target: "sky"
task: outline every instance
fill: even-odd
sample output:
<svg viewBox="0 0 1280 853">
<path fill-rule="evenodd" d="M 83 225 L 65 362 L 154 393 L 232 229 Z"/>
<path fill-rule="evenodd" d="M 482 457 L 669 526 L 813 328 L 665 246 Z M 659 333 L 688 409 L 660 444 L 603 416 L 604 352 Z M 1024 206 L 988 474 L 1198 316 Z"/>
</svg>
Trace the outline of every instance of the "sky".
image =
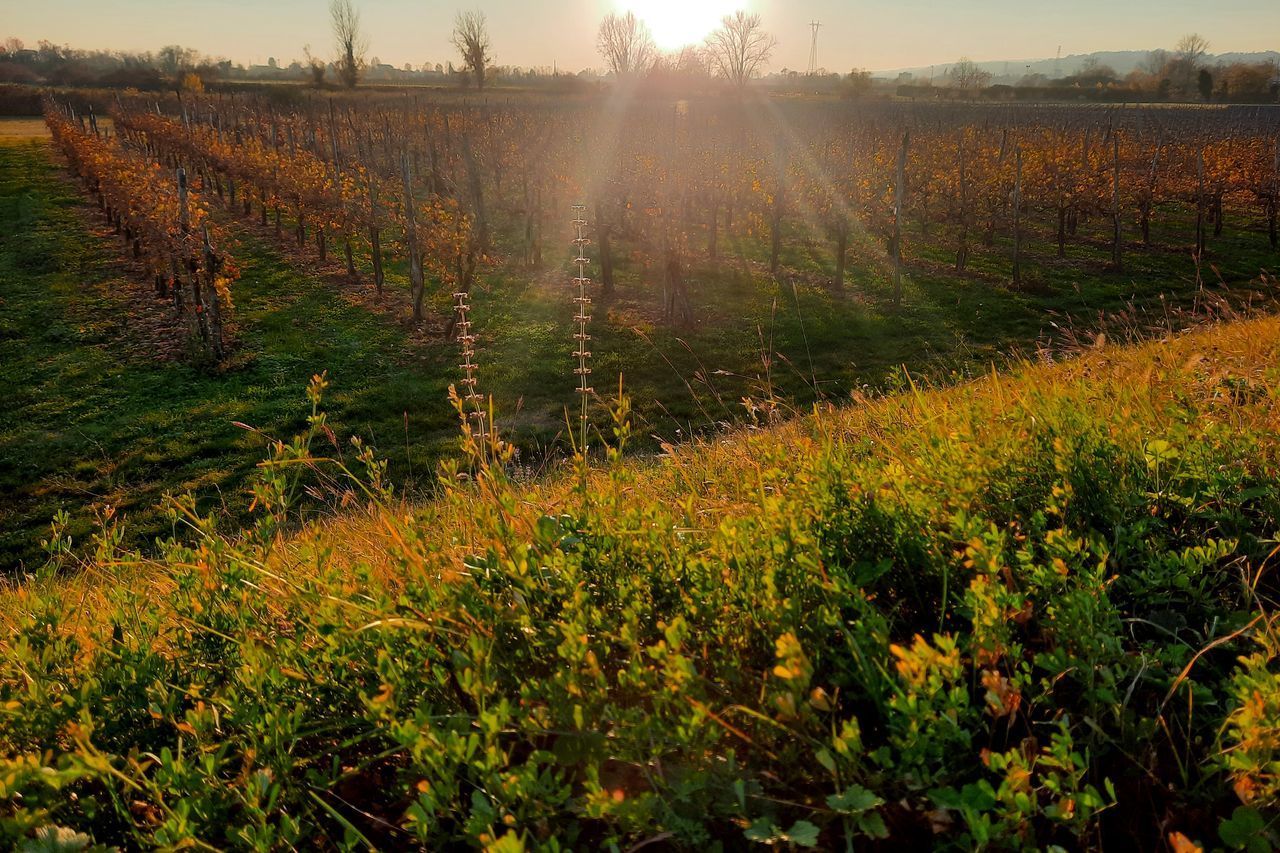
<svg viewBox="0 0 1280 853">
<path fill-rule="evenodd" d="M 807 69 L 812 21 L 819 21 L 818 65 L 843 72 L 856 67 L 877 70 L 950 63 L 963 56 L 978 60 L 1051 58 L 1061 46 L 1063 56 L 1106 50 L 1145 50 L 1172 46 L 1184 33 L 1197 32 L 1209 39 L 1213 53 L 1280 49 L 1280 0 L 1127 0 L 805 0 L 355 0 L 370 41 L 369 56 L 397 66 L 457 60 L 448 38 L 458 8 L 479 8 L 487 14 L 495 62 L 508 65 L 552 66 L 571 71 L 602 65 L 594 45 L 599 19 L 609 12 L 630 9 L 647 21 L 663 47 L 700 39 L 722 14 L 740 7 L 759 14 L 778 42 L 769 69 Z M 264 63 L 273 56 L 283 64 L 302 55 L 305 44 L 323 57 L 333 53 L 325 0 L 2 0 L 0 37 L 17 36 L 30 46 L 43 39 L 80 48 L 142 51 L 176 43 L 237 62 Z"/>
</svg>

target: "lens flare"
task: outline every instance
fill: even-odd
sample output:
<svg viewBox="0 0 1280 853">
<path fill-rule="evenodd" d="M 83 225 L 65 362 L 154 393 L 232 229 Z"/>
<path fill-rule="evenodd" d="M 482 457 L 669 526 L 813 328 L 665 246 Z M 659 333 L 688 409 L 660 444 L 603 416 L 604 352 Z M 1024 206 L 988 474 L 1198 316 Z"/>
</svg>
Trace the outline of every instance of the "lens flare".
<svg viewBox="0 0 1280 853">
<path fill-rule="evenodd" d="M 647 25 L 657 46 L 664 50 L 673 50 L 686 45 L 699 43 L 720 24 L 722 18 L 744 4 L 732 0 L 616 0 L 619 12 L 632 12 Z"/>
</svg>

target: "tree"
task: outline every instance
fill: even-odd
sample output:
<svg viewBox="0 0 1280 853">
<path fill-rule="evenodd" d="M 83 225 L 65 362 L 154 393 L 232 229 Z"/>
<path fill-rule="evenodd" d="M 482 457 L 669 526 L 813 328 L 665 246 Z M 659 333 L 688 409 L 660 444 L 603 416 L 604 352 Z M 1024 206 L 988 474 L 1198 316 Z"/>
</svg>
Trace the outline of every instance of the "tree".
<svg viewBox="0 0 1280 853">
<path fill-rule="evenodd" d="M 1201 100 L 1208 101 L 1212 99 L 1214 82 L 1212 73 L 1206 68 L 1201 68 L 1198 74 L 1197 85 Z"/>
<path fill-rule="evenodd" d="M 460 51 L 463 61 L 463 69 L 473 75 L 478 88 L 483 89 L 485 81 L 486 69 L 492 62 L 486 17 L 482 11 L 458 12 L 452 37 L 452 43 Z"/>
<path fill-rule="evenodd" d="M 198 56 L 195 50 L 177 45 L 169 45 L 160 49 L 158 53 L 158 61 L 162 72 L 176 80 L 180 78 L 180 72 L 192 68 L 196 63 Z"/>
<path fill-rule="evenodd" d="M 1158 77 L 1163 74 L 1170 60 L 1168 51 L 1161 49 L 1150 51 L 1138 66 L 1140 70 L 1154 77 Z"/>
<path fill-rule="evenodd" d="M 1089 57 L 1082 64 L 1075 77 L 1075 82 L 1082 86 L 1101 86 L 1112 85 L 1118 81 L 1118 75 L 1112 67 L 1102 63 L 1095 57 Z"/>
<path fill-rule="evenodd" d="M 1197 34 L 1189 34 L 1180 39 L 1175 48 L 1174 56 L 1169 65 L 1166 75 L 1171 81 L 1173 87 L 1179 96 L 1185 98 L 1194 97 L 1198 88 L 1198 72 L 1201 62 L 1207 54 L 1209 42 Z"/>
<path fill-rule="evenodd" d="M 748 14 L 740 10 L 729 16 L 725 16 L 719 28 L 706 38 L 706 53 L 711 66 L 716 74 L 740 88 L 759 72 L 767 62 L 777 41 L 762 29 L 761 20 L 759 14 Z"/>
<path fill-rule="evenodd" d="M 947 72 L 953 86 L 967 92 L 979 90 L 986 87 L 990 82 L 992 75 L 967 57 L 963 57 Z"/>
<path fill-rule="evenodd" d="M 331 0 L 330 13 L 332 28 L 338 53 L 337 68 L 340 81 L 348 88 L 354 88 L 365 65 L 365 55 L 368 48 L 368 41 L 361 29 L 360 14 L 355 8 L 351 0 Z"/>
<path fill-rule="evenodd" d="M 629 10 L 625 15 L 609 14 L 602 20 L 598 33 L 598 51 L 614 75 L 620 77 L 647 72 L 654 64 L 657 54 L 653 40 L 647 26 Z"/>
<path fill-rule="evenodd" d="M 849 97 L 857 99 L 862 97 L 867 94 L 871 90 L 873 83 L 872 75 L 870 71 L 863 69 L 853 69 L 847 77 L 847 92 Z"/>
<path fill-rule="evenodd" d="M 1197 67 L 1208 52 L 1210 44 L 1208 40 L 1198 34 L 1193 33 L 1182 37 L 1176 45 L 1175 50 L 1178 58 L 1192 67 Z"/>
<path fill-rule="evenodd" d="M 1280 72 L 1272 63 L 1235 63 L 1220 71 L 1219 76 L 1223 78 L 1222 85 L 1229 97 L 1237 101 L 1265 101 L 1270 96 L 1274 80 L 1280 80 Z"/>
<path fill-rule="evenodd" d="M 311 53 L 310 46 L 306 45 L 303 50 L 304 55 L 311 78 L 312 85 L 318 88 L 323 87 L 325 83 L 326 65 L 324 61 L 315 56 Z"/>
<path fill-rule="evenodd" d="M 649 83 L 654 86 L 668 89 L 671 93 L 688 92 L 699 87 L 710 80 L 710 72 L 704 52 L 694 45 L 687 45 L 679 50 L 656 56 L 649 69 L 647 76 Z"/>
<path fill-rule="evenodd" d="M 687 45 L 668 55 L 667 63 L 673 72 L 688 78 L 708 77 L 710 73 L 704 51 L 693 45 Z"/>
</svg>

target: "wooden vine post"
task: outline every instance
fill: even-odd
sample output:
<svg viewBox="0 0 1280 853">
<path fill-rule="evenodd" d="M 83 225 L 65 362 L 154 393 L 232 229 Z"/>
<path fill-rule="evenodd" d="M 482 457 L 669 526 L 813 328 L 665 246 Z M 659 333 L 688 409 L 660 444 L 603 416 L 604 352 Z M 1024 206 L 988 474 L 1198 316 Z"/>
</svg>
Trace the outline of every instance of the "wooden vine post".
<svg viewBox="0 0 1280 853">
<path fill-rule="evenodd" d="M 901 221 L 904 208 L 905 184 L 905 171 L 909 142 L 909 132 L 904 132 L 897 160 L 894 191 L 892 251 L 894 275 L 894 289 L 893 302 L 895 306 L 900 304 L 902 295 L 902 234 Z"/>
<path fill-rule="evenodd" d="M 776 166 L 776 184 L 771 206 L 771 229 L 770 272 L 775 279 L 779 274 L 782 233 L 782 221 L 785 204 L 786 185 L 787 153 L 785 140 L 780 135 L 775 148 Z"/>
<path fill-rule="evenodd" d="M 481 251 L 486 251 L 490 248 L 489 227 L 479 163 L 476 157 L 470 137 L 464 137 L 462 143 L 467 175 L 469 191 L 474 210 L 476 223 L 478 230 L 478 244 Z"/>
<path fill-rule="evenodd" d="M 419 323 L 422 319 L 422 305 L 425 287 L 422 256 L 417 241 L 414 200 L 409 155 L 405 152 L 402 156 L 402 170 L 405 211 L 405 239 L 409 255 L 410 278 L 413 321 Z"/>
<path fill-rule="evenodd" d="M 1280 135 L 1275 139 L 1272 184 L 1268 214 L 1268 233 L 1270 245 L 1273 251 L 1280 249 L 1280 233 L 1277 226 L 1277 219 L 1280 212 Z"/>
<path fill-rule="evenodd" d="M 202 252 L 203 272 L 207 280 L 208 288 L 208 298 L 206 302 L 208 321 L 210 351 L 215 363 L 221 362 L 225 354 L 223 335 L 223 325 L 219 295 L 216 284 L 218 271 L 221 265 L 221 259 L 215 252 L 211 243 L 207 222 L 202 226 Z"/>
<path fill-rule="evenodd" d="M 965 153 L 965 137 L 962 131 L 958 147 L 959 173 L 959 229 L 955 268 L 956 272 L 962 275 L 965 271 L 969 251 L 968 244 L 968 186 L 967 167 Z"/>
<path fill-rule="evenodd" d="M 370 215 L 368 230 L 370 240 L 375 289 L 380 297 L 383 291 L 384 277 L 381 242 L 377 214 L 377 195 L 371 169 L 367 174 L 367 186 Z"/>
<path fill-rule="evenodd" d="M 1197 187 L 1196 210 L 1195 243 L 1195 254 L 1197 262 L 1197 267 L 1205 249 L 1205 230 L 1204 226 L 1205 206 L 1204 181 L 1204 152 L 1202 148 L 1197 151 Z"/>
<path fill-rule="evenodd" d="M 1012 284 L 1017 287 L 1022 285 L 1021 264 L 1022 230 L 1021 225 L 1023 155 L 1020 143 L 1015 149 L 1015 181 L 1011 199 L 1012 207 L 1013 237 L 1013 257 Z"/>
<path fill-rule="evenodd" d="M 186 235 L 190 231 L 189 212 L 189 195 L 187 174 L 184 168 L 179 166 L 176 171 L 178 194 L 178 213 L 180 234 Z M 181 316 L 185 311 L 185 297 L 180 268 L 175 257 L 170 256 L 170 264 L 173 295 L 177 312 Z"/>
<path fill-rule="evenodd" d="M 611 295 L 614 291 L 614 275 L 611 242 L 612 228 L 610 223 L 604 216 L 602 210 L 603 206 L 598 196 L 594 204 L 598 248 L 600 257 L 602 294 Z"/>
<path fill-rule="evenodd" d="M 1121 271 L 1123 267 L 1122 244 L 1122 222 L 1120 200 L 1120 168 L 1119 133 L 1115 132 L 1112 136 L 1113 146 L 1113 172 L 1111 209 L 1113 229 L 1112 258 L 1112 266 L 1115 271 Z"/>
<path fill-rule="evenodd" d="M 1142 238 L 1144 246 L 1150 246 L 1150 219 L 1155 197 L 1159 159 L 1163 142 L 1162 138 L 1158 137 L 1156 141 L 1152 159 L 1148 171 L 1146 186 L 1141 199 L 1140 208 Z"/>
</svg>

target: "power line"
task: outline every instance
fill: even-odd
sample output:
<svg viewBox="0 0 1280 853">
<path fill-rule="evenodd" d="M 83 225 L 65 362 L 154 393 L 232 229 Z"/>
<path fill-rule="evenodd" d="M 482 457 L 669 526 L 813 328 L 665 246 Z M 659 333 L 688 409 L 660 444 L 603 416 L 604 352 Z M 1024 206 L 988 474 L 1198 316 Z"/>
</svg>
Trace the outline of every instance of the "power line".
<svg viewBox="0 0 1280 853">
<path fill-rule="evenodd" d="M 815 74 L 818 68 L 817 59 L 817 42 L 819 29 L 822 25 L 820 21 L 814 21 L 810 22 L 812 34 L 811 48 L 807 74 L 811 76 Z"/>
</svg>

